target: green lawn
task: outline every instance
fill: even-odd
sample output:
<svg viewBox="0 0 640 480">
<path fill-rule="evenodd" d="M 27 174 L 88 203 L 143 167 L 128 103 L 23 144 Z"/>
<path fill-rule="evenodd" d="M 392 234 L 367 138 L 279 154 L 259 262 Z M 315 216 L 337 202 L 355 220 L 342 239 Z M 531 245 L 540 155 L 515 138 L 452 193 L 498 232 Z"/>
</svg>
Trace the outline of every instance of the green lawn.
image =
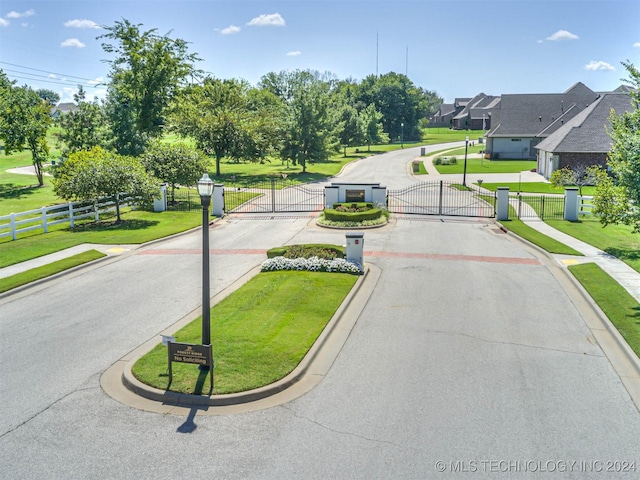
<svg viewBox="0 0 640 480">
<path fill-rule="evenodd" d="M 359 277 L 347 274 L 295 271 L 261 272 L 245 285 L 211 309 L 211 339 L 214 355 L 214 394 L 221 394 L 245 391 L 275 382 L 290 373 L 301 361 L 338 308 Z M 208 393 L 208 384 L 196 365 L 173 363 L 173 382 L 169 386 L 167 372 L 168 364 L 166 347 L 159 344 L 132 367 L 133 374 L 140 381 L 159 389 L 185 393 Z M 175 334 L 177 343 L 201 344 L 202 321 L 200 317 Z M 306 298 L 314 298 L 309 302 L 300 300 Z"/>
<path fill-rule="evenodd" d="M 556 188 L 552 186 L 552 184 L 544 182 L 528 182 L 514 183 L 504 182 L 502 183 L 483 183 L 482 187 L 492 191 L 496 191 L 498 187 L 508 187 L 511 192 L 534 193 L 547 194 L 553 194 L 560 195 L 564 194 L 564 188 Z M 596 187 L 583 187 L 583 195 L 592 195 Z"/>
<path fill-rule="evenodd" d="M 0 278 L 0 293 L 7 291 L 50 276 L 94 260 L 104 257 L 104 254 L 95 250 L 91 250 L 63 259 L 59 260 L 55 262 L 4 278 Z"/>
<path fill-rule="evenodd" d="M 168 211 L 164 212 L 130 211 L 123 215 L 124 222 L 116 225 L 112 219 L 97 223 L 87 223 L 72 229 L 65 227 L 47 234 L 35 234 L 13 241 L 9 239 L 0 243 L 0 268 L 35 258 L 84 243 L 103 244 L 139 244 L 164 237 L 199 226 L 202 221 L 202 211 L 178 212 Z"/>
<path fill-rule="evenodd" d="M 477 174 L 484 173 L 490 174 L 495 173 L 517 173 L 531 169 L 536 167 L 536 161 L 512 160 L 492 160 L 476 158 L 467 158 L 467 173 Z M 454 165 L 434 165 L 440 174 L 462 174 L 464 169 L 464 158 L 457 157 L 457 163 Z M 449 157 L 451 155 L 443 155 Z"/>
<path fill-rule="evenodd" d="M 640 305 L 629 293 L 595 263 L 586 263 L 568 267 L 570 272 L 575 276 L 606 315 L 636 354 L 640 357 Z"/>
<path fill-rule="evenodd" d="M 635 270 L 640 272 L 640 235 L 632 233 L 632 227 L 624 225 L 610 225 L 604 228 L 597 218 L 590 216 L 583 216 L 578 222 L 570 222 L 562 220 L 547 220 L 546 223 L 560 231 L 579 239 L 616 257 L 625 262 Z"/>
</svg>

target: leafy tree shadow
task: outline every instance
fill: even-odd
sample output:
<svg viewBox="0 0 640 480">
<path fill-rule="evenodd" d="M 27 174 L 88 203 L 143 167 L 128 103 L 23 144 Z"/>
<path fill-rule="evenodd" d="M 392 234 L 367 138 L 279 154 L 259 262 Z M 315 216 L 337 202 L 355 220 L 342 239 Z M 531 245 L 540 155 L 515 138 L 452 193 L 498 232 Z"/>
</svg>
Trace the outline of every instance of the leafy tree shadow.
<svg viewBox="0 0 640 480">
<path fill-rule="evenodd" d="M 37 185 L 31 185 L 27 186 L 21 185 L 16 185 L 12 183 L 6 184 L 0 184 L 0 199 L 20 199 L 32 195 L 37 192 L 40 187 Z"/>
<path fill-rule="evenodd" d="M 623 260 L 640 260 L 640 253 L 637 249 L 633 249 L 629 248 L 629 249 L 614 247 L 609 247 L 605 249 L 605 252 L 616 257 L 617 258 Z"/>
<path fill-rule="evenodd" d="M 71 231 L 75 233 L 86 232 L 124 231 L 142 230 L 155 227 L 160 223 L 158 221 L 142 219 L 136 219 L 122 220 L 119 222 L 115 219 L 111 221 L 102 221 L 98 223 L 86 223 L 75 226 Z"/>
</svg>

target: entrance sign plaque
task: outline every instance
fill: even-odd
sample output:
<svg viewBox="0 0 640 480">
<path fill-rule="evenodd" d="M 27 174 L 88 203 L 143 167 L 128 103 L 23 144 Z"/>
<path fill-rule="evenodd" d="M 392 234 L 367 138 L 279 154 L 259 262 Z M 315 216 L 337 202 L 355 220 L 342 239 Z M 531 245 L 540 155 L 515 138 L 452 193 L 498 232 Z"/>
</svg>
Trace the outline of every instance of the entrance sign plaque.
<svg viewBox="0 0 640 480">
<path fill-rule="evenodd" d="M 167 342 L 168 351 L 169 373 L 169 383 L 172 383 L 172 362 L 196 364 L 203 368 L 208 368 L 210 373 L 211 388 L 213 388 L 213 370 L 214 366 L 211 345 L 203 345 Z"/>
</svg>

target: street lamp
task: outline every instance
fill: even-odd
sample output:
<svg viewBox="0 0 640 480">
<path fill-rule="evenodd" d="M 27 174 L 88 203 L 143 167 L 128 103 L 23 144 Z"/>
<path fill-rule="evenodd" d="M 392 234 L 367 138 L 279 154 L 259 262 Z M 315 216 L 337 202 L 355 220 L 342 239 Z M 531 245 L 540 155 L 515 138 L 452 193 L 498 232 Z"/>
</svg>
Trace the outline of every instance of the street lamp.
<svg viewBox="0 0 640 480">
<path fill-rule="evenodd" d="M 404 124 L 405 123 L 401 122 L 401 148 L 403 148 L 403 136 Z"/>
<path fill-rule="evenodd" d="M 467 154 L 468 150 L 469 136 L 466 136 L 465 141 L 465 154 L 464 161 L 463 180 L 463 186 L 466 187 L 466 180 L 467 160 Z"/>
<path fill-rule="evenodd" d="M 202 250 L 203 254 L 202 285 L 202 345 L 211 345 L 210 334 L 210 279 L 209 256 L 209 229 L 208 208 L 211 202 L 211 198 L 213 191 L 214 183 L 205 172 L 202 177 L 197 183 L 198 192 L 200 196 L 203 214 L 202 218 L 203 226 L 203 243 Z"/>
</svg>

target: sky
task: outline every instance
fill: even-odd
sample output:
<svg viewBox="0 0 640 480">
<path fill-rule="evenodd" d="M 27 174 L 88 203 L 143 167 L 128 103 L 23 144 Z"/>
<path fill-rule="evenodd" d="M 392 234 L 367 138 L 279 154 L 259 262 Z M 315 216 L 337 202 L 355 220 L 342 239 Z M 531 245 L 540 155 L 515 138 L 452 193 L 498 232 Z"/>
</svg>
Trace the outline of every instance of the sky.
<svg viewBox="0 0 640 480">
<path fill-rule="evenodd" d="M 447 104 L 456 98 L 514 93 L 561 93 L 580 81 L 595 91 L 610 91 L 623 84 L 628 75 L 621 62 L 628 60 L 640 67 L 640 0 L 466 0 L 179 0 L 39 0 L 1 0 L 0 5 L 0 68 L 20 85 L 50 89 L 60 94 L 62 102 L 70 102 L 81 83 L 89 99 L 105 97 L 111 56 L 102 49 L 104 28 L 124 19 L 147 30 L 189 42 L 189 51 L 202 59 L 196 66 L 212 77 L 244 79 L 255 86 L 266 73 L 307 69 L 331 73 L 335 78 L 359 81 L 370 75 L 392 72 L 406 74 L 416 86 L 439 94 Z"/>
</svg>

